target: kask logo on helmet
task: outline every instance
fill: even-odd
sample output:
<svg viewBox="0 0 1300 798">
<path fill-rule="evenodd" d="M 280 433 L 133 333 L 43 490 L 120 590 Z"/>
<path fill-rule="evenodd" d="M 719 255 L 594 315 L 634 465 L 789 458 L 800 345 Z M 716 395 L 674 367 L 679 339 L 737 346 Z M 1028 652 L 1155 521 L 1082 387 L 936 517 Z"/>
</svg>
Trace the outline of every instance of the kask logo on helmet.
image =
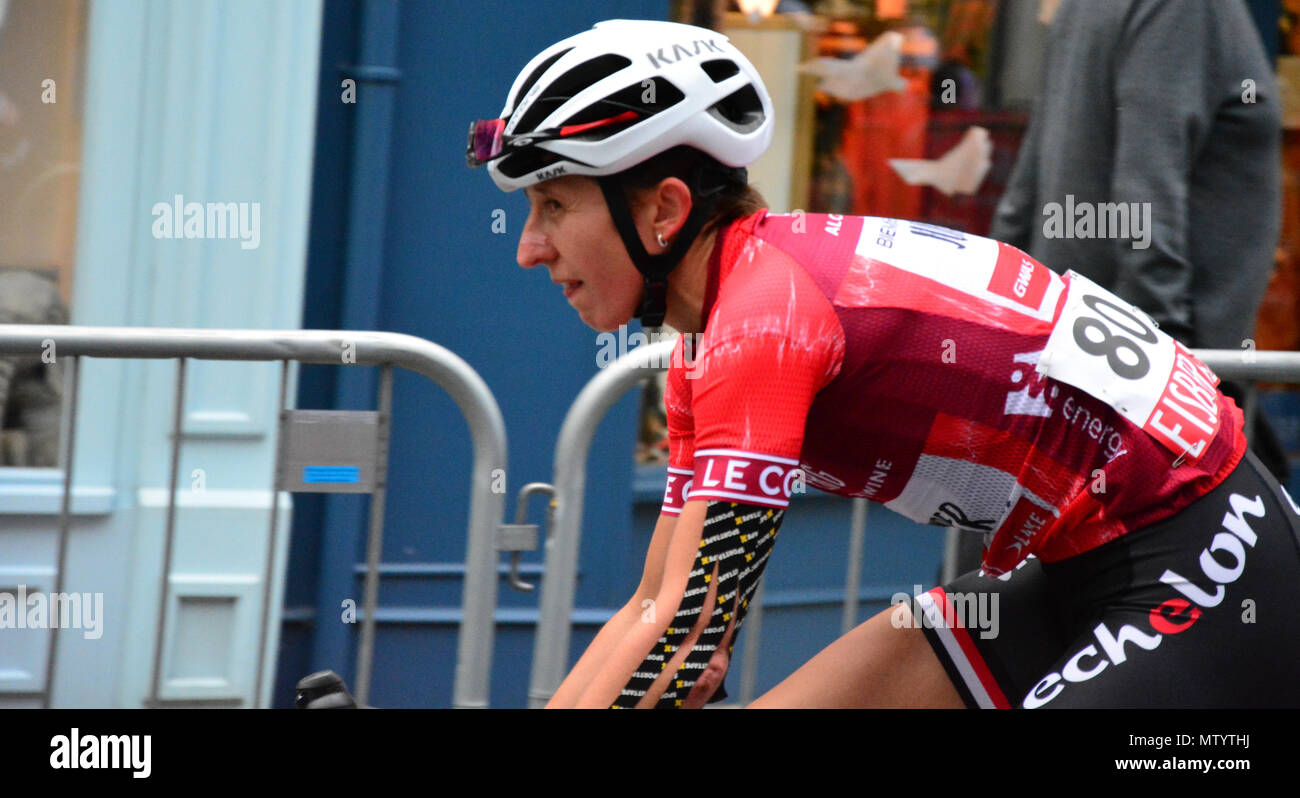
<svg viewBox="0 0 1300 798">
<path fill-rule="evenodd" d="M 663 46 L 654 53 L 649 52 L 645 53 L 653 68 L 660 69 L 662 64 L 671 65 L 687 58 L 691 58 L 699 55 L 703 52 L 712 52 L 720 54 L 726 54 L 716 40 L 695 40 L 689 43 L 694 45 L 693 51 L 681 44 L 672 44 L 670 53 L 676 58 L 665 56 Z"/>
</svg>

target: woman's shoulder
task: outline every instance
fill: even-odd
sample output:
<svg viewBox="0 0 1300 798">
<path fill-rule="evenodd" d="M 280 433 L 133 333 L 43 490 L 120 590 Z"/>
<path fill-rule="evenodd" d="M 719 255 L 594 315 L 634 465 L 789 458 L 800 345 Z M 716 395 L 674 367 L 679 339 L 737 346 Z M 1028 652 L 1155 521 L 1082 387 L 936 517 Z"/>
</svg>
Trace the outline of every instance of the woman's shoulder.
<svg viewBox="0 0 1300 798">
<path fill-rule="evenodd" d="M 717 298 L 710 311 L 703 339 L 705 345 L 711 340 L 796 335 L 812 335 L 824 339 L 843 335 L 838 318 L 829 298 L 806 268 L 788 253 L 752 236 L 739 253 L 734 267 L 718 289 Z"/>
</svg>

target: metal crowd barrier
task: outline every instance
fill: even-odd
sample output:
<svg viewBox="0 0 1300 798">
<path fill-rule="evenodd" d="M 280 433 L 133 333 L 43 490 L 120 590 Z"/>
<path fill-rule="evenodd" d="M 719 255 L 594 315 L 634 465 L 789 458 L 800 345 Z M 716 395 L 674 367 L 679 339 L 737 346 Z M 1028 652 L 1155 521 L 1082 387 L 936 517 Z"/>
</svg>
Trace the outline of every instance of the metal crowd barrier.
<svg viewBox="0 0 1300 798">
<path fill-rule="evenodd" d="M 583 505 L 586 482 L 586 460 L 595 431 L 607 412 L 629 389 L 666 369 L 675 341 L 661 341 L 634 350 L 616 360 L 590 380 L 579 393 L 563 422 L 558 436 L 554 465 L 554 515 L 545 546 L 545 562 L 528 697 L 530 708 L 543 707 L 558 688 L 567 672 Z"/>
<path fill-rule="evenodd" d="M 1223 380 L 1300 384 L 1300 352 L 1229 350 L 1192 350 L 1195 354 Z M 1246 429 L 1249 434 L 1253 426 L 1251 422 L 1257 410 L 1256 394 L 1253 390 L 1247 395 L 1243 409 L 1246 419 Z"/>
<path fill-rule="evenodd" d="M 601 371 L 581 390 L 565 418 L 560 431 L 554 463 L 555 510 L 546 545 L 545 570 L 528 697 L 530 708 L 543 707 L 560 685 L 567 671 L 586 474 L 586 460 L 595 431 L 609 409 L 631 388 L 666 369 L 674 342 L 668 341 L 637 348 Z M 1193 350 L 1221 379 L 1300 383 L 1300 352 L 1221 350 Z M 855 498 L 851 523 L 849 556 L 842 616 L 842 634 L 857 626 L 859 576 L 864 545 L 868 501 Z M 760 587 L 746 619 L 746 641 L 742 651 L 740 701 L 745 704 L 754 699 L 762 613 L 762 591 Z M 943 561 L 946 580 L 957 556 L 952 529 Z M 1247 430 L 1255 410 L 1252 390 L 1246 402 Z"/>
<path fill-rule="evenodd" d="M 282 422 L 287 411 L 289 363 L 382 366 L 376 423 L 385 428 L 390 414 L 392 367 L 397 366 L 421 375 L 440 385 L 460 407 L 472 434 L 473 458 L 466 569 L 453 698 L 453 706 L 465 708 L 487 707 L 498 581 L 496 559 L 505 495 L 491 490 L 494 473 L 503 474 L 506 462 L 506 439 L 502 414 L 486 384 L 470 366 L 449 350 L 414 336 L 383 332 L 272 330 L 226 330 L 25 325 L 0 325 L 0 355 L 42 355 L 46 341 L 54 340 L 57 356 L 70 359 L 68 391 L 71 410 L 64 419 L 63 458 L 63 488 L 56 553 L 55 593 L 63 592 L 74 464 L 79 364 L 82 357 L 125 359 L 176 359 L 178 363 L 167 514 L 160 599 L 154 645 L 150 705 L 158 706 L 163 635 L 167 610 L 187 359 L 238 361 L 281 361 L 279 411 Z M 368 695 L 375 634 L 379 556 L 381 551 L 384 490 L 382 468 L 377 470 L 371 505 L 363 624 L 358 656 L 356 694 L 363 703 Z M 270 604 L 270 588 L 280 486 L 281 447 L 277 445 L 268 549 L 255 704 L 261 700 Z M 54 633 L 47 657 L 43 705 L 50 706 L 56 665 L 58 633 Z M 348 346 L 346 362 L 340 355 Z"/>
</svg>

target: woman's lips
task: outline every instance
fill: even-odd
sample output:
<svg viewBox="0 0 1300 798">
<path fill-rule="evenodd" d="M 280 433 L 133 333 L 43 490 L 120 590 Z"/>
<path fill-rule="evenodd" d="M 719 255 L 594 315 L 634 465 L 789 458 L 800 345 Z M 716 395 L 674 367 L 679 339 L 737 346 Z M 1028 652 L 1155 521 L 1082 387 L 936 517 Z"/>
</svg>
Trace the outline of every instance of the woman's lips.
<svg viewBox="0 0 1300 798">
<path fill-rule="evenodd" d="M 564 283 L 564 294 L 566 298 L 571 298 L 576 291 L 581 287 L 582 283 L 581 281 L 570 281 Z"/>
</svg>

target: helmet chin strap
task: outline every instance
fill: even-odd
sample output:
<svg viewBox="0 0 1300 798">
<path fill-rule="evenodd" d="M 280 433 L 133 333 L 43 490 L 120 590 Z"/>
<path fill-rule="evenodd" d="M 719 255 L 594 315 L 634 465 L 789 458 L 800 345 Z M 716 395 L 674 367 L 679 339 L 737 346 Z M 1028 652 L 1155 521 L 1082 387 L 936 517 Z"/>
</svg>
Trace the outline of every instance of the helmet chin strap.
<svg viewBox="0 0 1300 798">
<path fill-rule="evenodd" d="M 637 232 L 625 194 L 617 176 L 602 176 L 597 178 L 616 228 L 634 265 L 643 276 L 644 289 L 641 303 L 634 317 L 641 319 L 643 326 L 658 327 L 662 325 L 666 314 L 668 276 L 679 264 L 703 227 L 712 204 L 709 200 L 732 182 L 739 180 L 742 185 L 747 182 L 747 171 L 743 168 L 719 170 L 702 167 L 692 176 L 691 187 L 693 203 L 685 223 L 668 249 L 663 253 L 652 255 L 646 251 Z"/>
</svg>

